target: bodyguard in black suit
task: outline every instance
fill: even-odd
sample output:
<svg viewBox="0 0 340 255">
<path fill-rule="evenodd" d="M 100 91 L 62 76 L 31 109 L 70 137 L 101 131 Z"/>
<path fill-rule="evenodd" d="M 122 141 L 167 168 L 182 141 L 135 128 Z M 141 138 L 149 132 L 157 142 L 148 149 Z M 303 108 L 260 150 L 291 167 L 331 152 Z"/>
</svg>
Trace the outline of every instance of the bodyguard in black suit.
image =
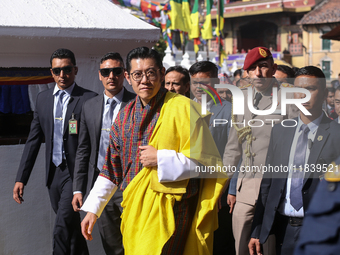
<svg viewBox="0 0 340 255">
<path fill-rule="evenodd" d="M 263 178 L 253 221 L 252 232 L 249 248 L 250 254 L 261 254 L 261 246 L 272 233 L 276 239 L 276 254 L 292 254 L 299 235 L 305 213 L 322 176 L 327 170 L 329 164 L 340 155 L 340 125 L 326 117 L 322 110 L 322 104 L 326 94 L 326 85 L 325 76 L 319 68 L 310 66 L 299 69 L 296 75 L 295 86 L 309 90 L 311 97 L 309 101 L 303 105 L 312 115 L 305 115 L 301 111 L 295 127 L 284 127 L 280 124 L 274 126 L 271 135 L 266 162 L 267 167 L 283 167 L 278 173 L 266 172 Z M 300 172 L 297 161 L 301 160 L 304 171 Z M 296 93 L 295 98 L 305 98 L 304 94 Z M 295 173 L 301 173 L 300 178 L 293 178 Z M 293 167 L 296 163 L 298 168 L 294 174 Z M 290 126 L 294 126 L 293 120 Z M 285 125 L 290 125 L 286 121 Z"/>
<path fill-rule="evenodd" d="M 56 219 L 53 234 L 53 253 L 58 255 L 67 254 L 77 255 L 82 254 L 88 254 L 87 244 L 80 231 L 80 216 L 78 212 L 74 212 L 71 204 L 72 198 L 72 183 L 75 159 L 78 142 L 78 128 L 82 106 L 86 100 L 96 96 L 96 93 L 80 87 L 74 83 L 75 76 L 78 70 L 74 55 L 70 50 L 64 49 L 58 49 L 52 55 L 50 60 L 51 66 L 51 73 L 57 85 L 53 88 L 39 93 L 37 97 L 35 110 L 28 139 L 25 146 L 17 175 L 13 193 L 13 197 L 16 202 L 21 204 L 23 200 L 23 195 L 24 187 L 27 183 L 33 167 L 42 142 L 45 137 L 46 149 L 46 185 L 48 189 L 52 207 L 56 214 Z"/>
<path fill-rule="evenodd" d="M 103 160 L 108 146 L 109 136 L 109 129 L 119 110 L 123 108 L 127 102 L 135 98 L 136 95 L 128 91 L 123 87 L 124 77 L 124 63 L 119 53 L 107 53 L 101 60 L 99 74 L 99 78 L 102 82 L 104 87 L 104 93 L 87 101 L 83 106 L 79 136 L 79 143 L 76 158 L 73 187 L 74 196 L 72 204 L 75 211 L 79 211 L 83 203 L 84 196 L 89 193 L 102 168 L 101 155 Z M 124 254 L 120 229 L 120 222 L 122 195 L 122 191 L 117 191 L 104 209 L 98 224 L 104 249 L 106 254 L 115 255 L 120 255 Z M 110 107 L 113 112 L 108 127 L 104 127 L 105 123 L 105 116 L 109 113 Z M 115 100 L 113 105 L 107 105 L 107 101 L 111 99 Z M 100 140 L 105 139 L 107 144 Z M 104 154 L 100 155 L 102 151 Z"/>
</svg>

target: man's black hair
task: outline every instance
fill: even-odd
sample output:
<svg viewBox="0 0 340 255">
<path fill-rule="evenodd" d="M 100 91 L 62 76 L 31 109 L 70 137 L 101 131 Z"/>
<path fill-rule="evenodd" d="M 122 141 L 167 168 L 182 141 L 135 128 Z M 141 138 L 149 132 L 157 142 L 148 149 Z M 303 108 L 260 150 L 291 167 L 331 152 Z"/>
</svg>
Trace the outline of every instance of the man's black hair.
<svg viewBox="0 0 340 255">
<path fill-rule="evenodd" d="M 70 59 L 72 64 L 75 66 L 76 66 L 76 62 L 74 53 L 70 50 L 62 48 L 60 48 L 53 52 L 51 56 L 50 61 L 51 67 L 52 65 L 52 60 L 55 58 L 62 59 L 66 59 L 66 58 Z"/>
<path fill-rule="evenodd" d="M 299 68 L 297 67 L 292 67 L 293 72 L 294 70 L 294 74 L 295 76 L 294 77 L 296 78 L 296 73 L 298 72 Z"/>
<path fill-rule="evenodd" d="M 124 68 L 124 63 L 122 58 L 120 54 L 116 52 L 110 52 L 108 53 L 107 53 L 101 58 L 100 63 L 101 64 L 105 61 L 109 59 L 119 61 Z"/>
<path fill-rule="evenodd" d="M 150 49 L 147 47 L 139 47 L 130 51 L 127 56 L 126 63 L 126 69 L 129 74 L 131 70 L 131 63 L 132 59 L 154 59 L 156 62 L 157 66 L 161 69 L 163 68 L 162 59 L 160 55 L 156 50 Z"/>
<path fill-rule="evenodd" d="M 237 75 L 238 76 L 242 77 L 242 69 L 237 69 L 233 74 L 234 79 Z"/>
<path fill-rule="evenodd" d="M 303 67 L 298 70 L 295 75 L 295 78 L 297 78 L 300 76 L 313 76 L 319 78 L 319 84 L 323 87 L 321 88 L 326 88 L 326 80 L 325 76 L 323 72 L 320 68 L 313 66 L 305 66 L 307 67 Z"/>
<path fill-rule="evenodd" d="M 286 65 L 278 65 L 277 67 L 277 71 L 280 71 L 286 74 L 287 76 L 287 78 L 295 78 L 295 73 L 293 69 Z"/>
<path fill-rule="evenodd" d="M 218 70 L 217 66 L 213 63 L 209 61 L 199 61 L 201 62 L 197 62 L 190 67 L 189 72 L 191 76 L 201 72 L 210 72 L 210 78 L 218 78 Z"/>
<path fill-rule="evenodd" d="M 340 93 L 340 86 L 339 86 L 335 89 L 335 94 L 338 90 Z"/>
<path fill-rule="evenodd" d="M 335 93 L 335 88 L 331 87 L 327 88 L 328 91 L 327 96 L 329 92 L 334 93 Z"/>
<path fill-rule="evenodd" d="M 185 68 L 184 68 L 181 66 L 173 66 L 169 68 L 168 68 L 165 73 L 166 76 L 169 72 L 175 71 L 184 75 L 184 78 L 181 80 L 183 80 L 183 84 L 186 84 L 190 82 L 190 78 L 189 71 Z"/>
</svg>

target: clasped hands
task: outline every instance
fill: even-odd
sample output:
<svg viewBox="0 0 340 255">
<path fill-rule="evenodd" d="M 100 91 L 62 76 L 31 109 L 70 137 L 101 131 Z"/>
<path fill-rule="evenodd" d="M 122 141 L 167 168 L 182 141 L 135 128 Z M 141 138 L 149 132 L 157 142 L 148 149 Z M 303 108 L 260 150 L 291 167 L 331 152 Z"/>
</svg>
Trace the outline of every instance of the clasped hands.
<svg viewBox="0 0 340 255">
<path fill-rule="evenodd" d="M 148 146 L 139 146 L 140 151 L 140 162 L 142 163 L 143 167 L 150 167 L 157 166 L 157 149 L 150 145 L 146 145 Z"/>
</svg>

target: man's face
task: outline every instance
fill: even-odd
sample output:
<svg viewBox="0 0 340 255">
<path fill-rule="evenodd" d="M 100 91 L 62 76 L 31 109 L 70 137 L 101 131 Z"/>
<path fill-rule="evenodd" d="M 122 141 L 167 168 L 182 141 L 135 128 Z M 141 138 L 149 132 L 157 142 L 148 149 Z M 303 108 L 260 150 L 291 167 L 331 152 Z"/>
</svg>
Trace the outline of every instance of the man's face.
<svg viewBox="0 0 340 255">
<path fill-rule="evenodd" d="M 102 69 L 117 68 L 112 70 L 114 71 L 108 70 L 102 70 L 107 73 L 110 72 L 107 77 L 106 74 L 102 75 L 100 71 L 99 72 L 99 78 L 103 85 L 105 90 L 105 94 L 110 97 L 112 97 L 119 93 L 123 87 L 124 77 L 124 70 L 120 69 L 123 68 L 121 63 L 119 61 L 111 59 L 107 59 L 102 63 L 100 65 L 100 69 Z M 121 70 L 121 75 L 116 75 L 120 72 Z"/>
<path fill-rule="evenodd" d="M 269 59 L 265 59 L 267 60 L 260 60 L 256 62 L 251 66 L 250 66 L 246 72 L 248 76 L 252 81 L 253 86 L 255 87 L 257 91 L 261 92 L 266 90 L 270 86 L 272 78 L 275 73 L 277 66 L 278 65 L 271 63 L 273 62 Z"/>
<path fill-rule="evenodd" d="M 287 83 L 287 79 L 288 75 L 279 70 L 276 70 L 275 74 L 273 76 L 281 83 Z"/>
<path fill-rule="evenodd" d="M 214 86 L 211 84 L 210 73 L 211 72 L 200 72 L 191 76 L 191 91 L 195 98 L 200 102 L 201 102 L 202 96 L 202 94 L 206 94 L 206 93 L 202 88 L 206 90 L 210 89 L 206 86 L 202 85 L 203 84 L 207 84 L 211 86 Z"/>
<path fill-rule="evenodd" d="M 326 89 L 321 86 L 318 78 L 313 76 L 301 75 L 303 76 L 299 76 L 295 79 L 294 86 L 306 89 L 310 92 L 311 96 L 310 100 L 306 103 L 301 104 L 312 114 L 318 113 L 322 110 L 322 106 L 326 93 Z M 303 93 L 294 93 L 294 98 L 305 98 L 305 94 Z"/>
<path fill-rule="evenodd" d="M 74 82 L 75 78 L 76 73 L 77 75 L 78 68 L 72 64 L 71 59 L 67 58 L 60 59 L 55 57 L 52 61 L 52 67 L 50 70 L 55 82 L 60 90 L 62 90 L 66 89 L 71 86 Z"/>
<path fill-rule="evenodd" d="M 328 94 L 326 100 L 327 104 L 332 107 L 334 107 L 334 96 L 335 96 L 334 92 L 328 92 Z"/>
<path fill-rule="evenodd" d="M 165 88 L 170 91 L 175 93 L 184 95 L 189 91 L 190 85 L 189 83 L 185 84 L 184 83 L 183 81 L 185 77 L 184 75 L 176 71 L 171 71 L 165 75 Z"/>
<path fill-rule="evenodd" d="M 241 79 L 241 76 L 239 75 L 237 75 L 234 77 L 233 84 L 236 85 L 237 81 Z"/>
<path fill-rule="evenodd" d="M 340 91 L 338 90 L 336 90 L 335 94 L 334 105 L 335 111 L 339 117 L 340 115 Z"/>
<path fill-rule="evenodd" d="M 216 90 L 220 97 L 225 100 L 231 102 L 232 94 L 230 90 L 226 88 L 216 88 Z"/>
<path fill-rule="evenodd" d="M 143 105 L 148 104 L 151 99 L 157 94 L 161 86 L 164 76 L 165 68 L 160 69 L 157 65 L 155 60 L 151 58 L 146 59 L 132 59 L 130 64 L 131 68 L 130 73 L 125 72 L 125 77 L 129 83 L 133 88 L 134 92 L 139 96 L 141 100 Z M 138 81 L 138 78 L 142 79 Z"/>
</svg>

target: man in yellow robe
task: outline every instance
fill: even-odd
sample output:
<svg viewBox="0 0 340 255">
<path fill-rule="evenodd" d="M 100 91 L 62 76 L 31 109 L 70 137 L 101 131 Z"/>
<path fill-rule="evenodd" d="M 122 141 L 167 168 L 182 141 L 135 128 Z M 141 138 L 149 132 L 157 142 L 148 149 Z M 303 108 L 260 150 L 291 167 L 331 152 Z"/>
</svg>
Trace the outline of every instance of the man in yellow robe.
<svg viewBox="0 0 340 255">
<path fill-rule="evenodd" d="M 161 85 L 164 78 L 164 70 L 159 54 L 155 51 L 145 47 L 133 49 L 127 56 L 125 77 L 137 94 L 136 100 L 130 101 L 118 115 L 110 133 L 110 141 L 104 166 L 88 198 L 83 205 L 82 210 L 88 212 L 82 223 L 82 233 L 88 241 L 92 239 L 91 233 L 96 220 L 100 215 L 107 202 L 118 188 L 124 191 L 123 196 L 122 232 L 125 254 L 212 254 L 213 231 L 217 228 L 217 208 L 216 203 L 226 180 L 225 175 L 220 172 L 213 174 L 209 174 L 209 178 L 197 178 L 207 176 L 200 173 L 201 166 L 210 166 L 213 171 L 222 165 L 218 151 L 207 125 L 207 116 L 200 116 L 200 106 L 186 97 L 166 91 Z"/>
</svg>

